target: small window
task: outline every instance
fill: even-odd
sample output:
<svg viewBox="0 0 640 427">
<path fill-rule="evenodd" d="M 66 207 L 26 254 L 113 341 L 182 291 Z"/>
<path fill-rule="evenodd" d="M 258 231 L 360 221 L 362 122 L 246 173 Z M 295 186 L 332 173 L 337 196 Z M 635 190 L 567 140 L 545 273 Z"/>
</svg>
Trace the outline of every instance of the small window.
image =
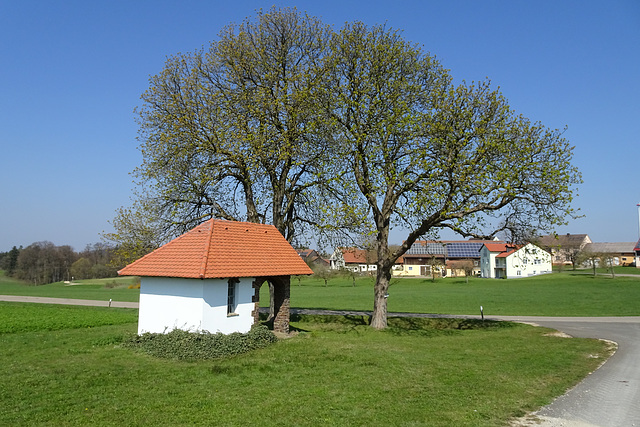
<svg viewBox="0 0 640 427">
<path fill-rule="evenodd" d="M 227 315 L 230 316 L 235 315 L 237 296 L 237 285 L 239 282 L 239 278 L 232 278 L 228 280 L 228 290 L 227 311 Z"/>
<path fill-rule="evenodd" d="M 521 276 L 521 272 L 519 269 L 517 272 L 517 276 Z"/>
<path fill-rule="evenodd" d="M 410 271 L 412 271 L 413 267 L 409 266 L 408 269 Z"/>
</svg>

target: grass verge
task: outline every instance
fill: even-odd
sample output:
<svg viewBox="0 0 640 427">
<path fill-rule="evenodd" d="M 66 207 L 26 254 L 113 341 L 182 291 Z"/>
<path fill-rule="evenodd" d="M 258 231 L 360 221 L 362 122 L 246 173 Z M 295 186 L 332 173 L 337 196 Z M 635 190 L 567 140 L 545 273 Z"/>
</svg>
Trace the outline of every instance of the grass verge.
<svg viewBox="0 0 640 427">
<path fill-rule="evenodd" d="M 132 287 L 139 283 L 139 278 L 135 277 L 124 277 L 101 279 L 92 279 L 75 281 L 71 284 L 60 282 L 39 286 L 29 285 L 6 276 L 0 273 L 0 295 L 14 295 L 80 299 L 107 301 L 111 299 L 115 301 L 135 302 L 139 302 L 139 289 L 129 289 L 130 285 Z"/>
<path fill-rule="evenodd" d="M 125 337 L 135 333 L 136 322 L 130 322 L 130 311 L 111 309 L 113 325 L 90 324 L 108 309 L 91 307 L 75 312 L 62 310 L 60 317 L 63 328 L 51 331 L 45 325 L 52 312 L 34 304 L 35 311 L 26 313 L 22 304 L 6 303 L 0 307 L 6 318 L 27 315 L 41 318 L 29 332 L 12 330 L 0 335 L 0 377 L 1 425 L 226 425 L 368 426 L 372 425 L 407 426 L 504 426 L 508 420 L 549 402 L 594 369 L 607 355 L 606 345 L 600 341 L 546 336 L 547 330 L 526 325 L 449 319 L 390 319 L 390 328 L 378 332 L 366 326 L 366 319 L 358 316 L 321 317 L 317 316 L 294 316 L 292 324 L 298 334 L 268 347 L 233 357 L 209 361 L 190 362 L 157 358 L 122 347 Z"/>
<path fill-rule="evenodd" d="M 454 314 L 478 314 L 481 305 L 486 315 L 574 316 L 640 316 L 640 277 L 627 277 L 593 276 L 579 272 L 564 272 L 528 278 L 505 280 L 470 278 L 449 278 L 433 280 L 418 278 L 394 278 L 389 291 L 388 311 L 396 312 Z M 373 306 L 373 291 L 374 279 L 370 277 L 358 277 L 354 285 L 351 277 L 333 276 L 325 287 L 323 279 L 312 277 L 293 278 L 291 284 L 291 307 L 371 311 Z M 124 301 L 139 301 L 139 289 L 128 289 L 138 279 L 129 277 L 81 281 L 79 285 L 69 286 L 63 283 L 38 286 L 29 286 L 0 275 L 0 294 L 85 299 Z M 260 301 L 269 301 L 267 286 L 262 286 Z"/>
<path fill-rule="evenodd" d="M 527 278 L 505 280 L 470 278 L 448 278 L 435 280 L 418 278 L 394 278 L 389 290 L 388 311 L 396 312 L 454 314 L 480 314 L 480 306 L 484 306 L 485 315 L 576 316 L 640 316 L 640 277 L 623 277 L 591 276 L 578 273 L 566 272 Z M 293 278 L 291 286 L 291 307 L 371 311 L 373 307 L 373 292 L 374 278 L 363 277 L 357 279 L 355 288 L 351 278 L 337 277 L 330 279 L 326 288 L 322 279 L 311 278 Z M 268 301 L 268 290 L 263 286 L 260 297 L 261 301 Z"/>
</svg>

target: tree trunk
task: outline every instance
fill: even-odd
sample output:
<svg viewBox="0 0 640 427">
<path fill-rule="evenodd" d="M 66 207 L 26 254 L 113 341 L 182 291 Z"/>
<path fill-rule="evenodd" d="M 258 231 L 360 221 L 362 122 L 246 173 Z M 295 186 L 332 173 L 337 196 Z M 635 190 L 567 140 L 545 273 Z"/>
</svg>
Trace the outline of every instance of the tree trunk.
<svg viewBox="0 0 640 427">
<path fill-rule="evenodd" d="M 379 263 L 377 272 L 376 281 L 374 288 L 374 306 L 371 321 L 371 327 L 378 329 L 383 329 L 387 327 L 387 308 L 388 290 L 390 282 L 391 270 L 383 267 Z"/>
</svg>

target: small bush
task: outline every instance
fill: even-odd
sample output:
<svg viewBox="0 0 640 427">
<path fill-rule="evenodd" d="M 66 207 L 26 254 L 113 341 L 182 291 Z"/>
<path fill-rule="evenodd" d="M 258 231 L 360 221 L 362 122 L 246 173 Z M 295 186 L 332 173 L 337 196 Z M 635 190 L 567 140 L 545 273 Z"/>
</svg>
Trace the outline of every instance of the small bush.
<svg viewBox="0 0 640 427">
<path fill-rule="evenodd" d="M 140 289 L 140 283 L 135 283 L 137 284 L 132 284 L 128 286 L 128 289 Z"/>
<path fill-rule="evenodd" d="M 248 333 L 232 333 L 227 335 L 220 333 L 213 334 L 208 332 L 196 333 L 176 329 L 166 334 L 156 333 L 147 333 L 138 335 L 123 343 L 124 347 L 136 348 L 156 357 L 184 360 L 208 360 L 232 356 L 265 347 L 278 340 L 274 335 L 265 325 L 254 325 Z"/>
</svg>

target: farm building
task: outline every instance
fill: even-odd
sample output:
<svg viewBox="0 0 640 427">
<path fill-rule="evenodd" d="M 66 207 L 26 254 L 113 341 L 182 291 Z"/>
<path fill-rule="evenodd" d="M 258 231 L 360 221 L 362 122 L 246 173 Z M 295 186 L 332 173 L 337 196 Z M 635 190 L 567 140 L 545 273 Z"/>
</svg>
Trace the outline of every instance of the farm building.
<svg viewBox="0 0 640 427">
<path fill-rule="evenodd" d="M 428 241 L 418 240 L 411 246 L 403 256 L 403 266 L 393 273 L 399 276 L 427 276 L 435 273 L 442 277 L 463 276 L 470 271 L 475 275 L 480 272 L 480 250 L 484 243 L 489 243 L 497 241 L 474 240 L 454 241 Z"/>
<path fill-rule="evenodd" d="M 273 284 L 275 305 L 274 330 L 281 332 L 289 332 L 289 310 L 290 276 L 313 274 L 310 269 L 274 226 L 212 219 L 203 223 L 119 271 L 119 275 L 141 276 L 140 300 L 138 333 L 162 333 L 177 329 L 216 333 L 247 332 L 258 320 L 260 286 L 267 281 Z"/>
<path fill-rule="evenodd" d="M 485 243 L 480 250 L 481 266 L 481 274 L 483 278 L 518 278 L 550 273 L 552 272 L 551 254 L 535 245 L 529 243 L 525 245 L 513 245 L 513 244 L 493 242 L 494 243 Z"/>
</svg>

